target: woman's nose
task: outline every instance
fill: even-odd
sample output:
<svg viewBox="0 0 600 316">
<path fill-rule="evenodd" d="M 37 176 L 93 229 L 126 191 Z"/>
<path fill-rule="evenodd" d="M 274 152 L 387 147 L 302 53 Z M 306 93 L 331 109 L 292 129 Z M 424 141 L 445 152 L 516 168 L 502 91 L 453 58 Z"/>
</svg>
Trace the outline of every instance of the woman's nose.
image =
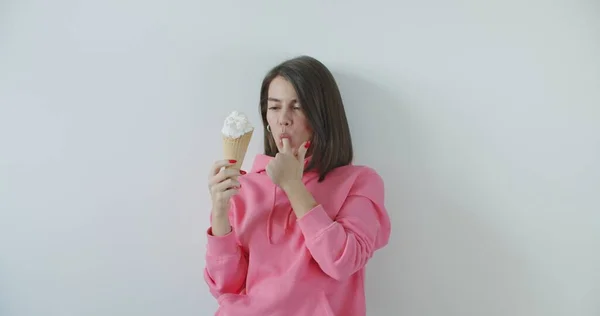
<svg viewBox="0 0 600 316">
<path fill-rule="evenodd" d="M 283 111 L 283 113 L 281 113 L 281 116 L 279 120 L 279 124 L 283 126 L 287 126 L 291 125 L 292 121 L 291 115 L 290 115 L 289 111 Z"/>
</svg>

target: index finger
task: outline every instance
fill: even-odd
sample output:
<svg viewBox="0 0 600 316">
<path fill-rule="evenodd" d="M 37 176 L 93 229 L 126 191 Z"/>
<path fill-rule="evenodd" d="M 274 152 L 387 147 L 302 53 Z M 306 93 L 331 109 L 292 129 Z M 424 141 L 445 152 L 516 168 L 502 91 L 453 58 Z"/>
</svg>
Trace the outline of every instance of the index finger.
<svg viewBox="0 0 600 316">
<path fill-rule="evenodd" d="M 283 152 L 285 153 L 289 153 L 291 154 L 292 152 L 289 140 L 288 138 L 284 138 L 282 139 L 283 147 Z"/>
<path fill-rule="evenodd" d="M 214 176 L 218 174 L 221 169 L 222 168 L 228 166 L 233 165 L 238 161 L 231 159 L 223 159 L 225 160 L 220 160 L 215 162 L 212 167 L 211 170 L 211 176 Z"/>
</svg>

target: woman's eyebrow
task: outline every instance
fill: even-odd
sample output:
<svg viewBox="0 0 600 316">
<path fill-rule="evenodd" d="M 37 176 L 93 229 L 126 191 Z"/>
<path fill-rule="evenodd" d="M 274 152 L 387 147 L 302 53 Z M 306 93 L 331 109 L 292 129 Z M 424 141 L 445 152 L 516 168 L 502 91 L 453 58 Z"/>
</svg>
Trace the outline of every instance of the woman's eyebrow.
<svg viewBox="0 0 600 316">
<path fill-rule="evenodd" d="M 280 102 L 281 104 L 282 100 L 276 98 L 270 97 L 266 100 L 276 102 Z M 299 102 L 298 101 L 297 99 L 293 99 L 289 101 L 293 103 L 295 102 Z"/>
</svg>

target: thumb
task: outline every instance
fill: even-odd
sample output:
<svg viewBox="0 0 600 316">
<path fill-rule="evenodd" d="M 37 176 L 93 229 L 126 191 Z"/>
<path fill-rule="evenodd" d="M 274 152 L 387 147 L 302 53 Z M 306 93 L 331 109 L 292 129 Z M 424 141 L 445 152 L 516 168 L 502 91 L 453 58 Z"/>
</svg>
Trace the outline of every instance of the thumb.
<svg viewBox="0 0 600 316">
<path fill-rule="evenodd" d="M 309 147 L 310 147 L 310 141 L 307 141 L 303 143 L 298 150 L 298 155 L 297 153 L 298 160 L 302 163 L 303 163 L 307 152 Z"/>
</svg>

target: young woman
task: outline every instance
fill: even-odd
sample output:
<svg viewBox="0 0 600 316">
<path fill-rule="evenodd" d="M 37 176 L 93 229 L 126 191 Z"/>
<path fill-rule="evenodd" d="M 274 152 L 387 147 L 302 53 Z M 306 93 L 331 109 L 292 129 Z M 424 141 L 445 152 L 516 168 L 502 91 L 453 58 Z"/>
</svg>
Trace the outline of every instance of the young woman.
<svg viewBox="0 0 600 316">
<path fill-rule="evenodd" d="M 212 199 L 211 226 L 207 232 L 208 243 L 206 257 L 205 280 L 220 305 L 216 315 L 261 316 L 279 315 L 284 316 L 366 316 L 365 288 L 365 266 L 375 251 L 387 245 L 390 235 L 391 225 L 384 203 L 384 184 L 380 176 L 371 167 L 352 165 L 353 153 L 351 137 L 340 92 L 332 74 L 322 63 L 312 57 L 302 56 L 284 62 L 272 69 L 264 78 L 260 93 L 260 108 L 264 131 L 264 153 L 256 157 L 250 172 L 225 167 L 233 165 L 234 161 L 217 161 L 211 168 L 209 187 Z"/>
</svg>

